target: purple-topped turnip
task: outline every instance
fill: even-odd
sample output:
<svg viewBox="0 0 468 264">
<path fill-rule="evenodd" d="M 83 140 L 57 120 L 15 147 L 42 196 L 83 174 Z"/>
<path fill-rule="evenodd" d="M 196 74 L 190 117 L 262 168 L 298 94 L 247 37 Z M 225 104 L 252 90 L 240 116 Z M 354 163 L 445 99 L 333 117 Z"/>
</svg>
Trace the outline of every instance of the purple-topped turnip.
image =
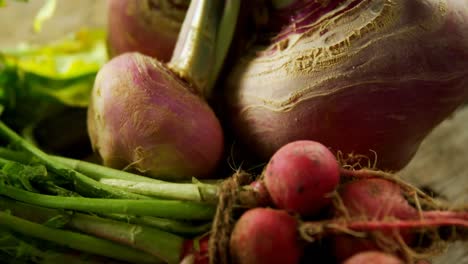
<svg viewBox="0 0 468 264">
<path fill-rule="evenodd" d="M 217 165 L 223 152 L 223 133 L 218 119 L 203 97 L 210 94 L 233 34 L 235 22 L 239 9 L 239 3 L 235 1 L 225 1 L 224 8 L 221 2 L 213 0 L 197 0 L 192 1 L 183 24 L 173 56 L 168 64 L 164 64 L 150 57 L 137 53 L 125 53 L 110 60 L 98 73 L 92 93 L 91 101 L 88 112 L 88 128 L 92 145 L 102 158 L 104 165 L 121 169 L 130 167 L 148 176 L 173 180 L 186 180 L 192 177 L 209 177 Z"/>
</svg>

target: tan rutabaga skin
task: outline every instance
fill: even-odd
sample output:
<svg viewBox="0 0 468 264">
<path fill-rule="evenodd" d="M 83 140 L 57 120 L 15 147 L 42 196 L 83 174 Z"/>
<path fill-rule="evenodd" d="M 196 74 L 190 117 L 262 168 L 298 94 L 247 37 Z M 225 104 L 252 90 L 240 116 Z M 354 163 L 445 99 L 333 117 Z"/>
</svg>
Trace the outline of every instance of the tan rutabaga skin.
<svg viewBox="0 0 468 264">
<path fill-rule="evenodd" d="M 382 169 L 398 170 L 408 163 L 427 134 L 461 104 L 468 99 L 468 0 L 356 0 L 344 2 L 341 7 L 329 12 L 310 25 L 304 33 L 291 35 L 286 39 L 262 50 L 262 54 L 251 54 L 237 64 L 228 81 L 228 104 L 233 114 L 233 124 L 239 136 L 266 159 L 281 146 L 293 140 L 310 139 L 323 143 L 336 152 L 363 154 L 374 158 L 373 150 L 377 155 L 377 166 Z"/>
</svg>

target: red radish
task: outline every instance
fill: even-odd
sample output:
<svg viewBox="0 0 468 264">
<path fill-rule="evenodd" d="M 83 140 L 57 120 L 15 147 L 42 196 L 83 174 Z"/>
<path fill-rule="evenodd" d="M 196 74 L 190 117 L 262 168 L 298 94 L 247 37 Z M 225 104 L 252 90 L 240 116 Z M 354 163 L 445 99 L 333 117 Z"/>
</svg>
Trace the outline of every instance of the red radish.
<svg viewBox="0 0 468 264">
<path fill-rule="evenodd" d="M 184 245 L 180 264 L 209 264 L 209 236 L 205 235 L 198 240 L 186 240 Z"/>
<path fill-rule="evenodd" d="M 159 59 L 164 62 L 169 61 L 172 55 L 182 23 L 189 4 L 188 0 L 177 1 L 167 0 L 108 0 L 108 21 L 107 25 L 109 50 L 112 57 L 127 52 L 139 52 Z"/>
<path fill-rule="evenodd" d="M 367 179 L 362 179 L 345 184 L 339 191 L 344 208 L 337 208 L 337 217 L 345 217 L 358 222 L 346 226 L 356 231 L 367 230 L 366 232 L 375 231 L 379 231 L 381 235 L 386 237 L 385 242 L 391 244 L 385 245 L 380 244 L 373 238 L 359 238 L 343 235 L 339 235 L 334 238 L 334 244 L 336 255 L 339 260 L 345 259 L 359 252 L 369 250 L 379 250 L 400 251 L 399 243 L 397 240 L 399 235 L 407 245 L 412 245 L 416 238 L 413 231 L 419 228 L 431 228 L 434 226 L 449 225 L 451 223 L 459 223 L 465 226 L 468 222 L 468 216 L 465 212 L 431 211 L 424 211 L 420 212 L 415 208 L 410 205 L 403 195 L 403 192 L 399 185 L 388 180 L 377 178 L 371 178 Z M 386 220 L 404 220 L 392 227 L 390 224 L 385 223 Z M 426 219 L 428 221 L 417 223 L 412 220 Z M 414 222 L 414 229 L 409 226 Z M 358 221 L 364 221 L 360 225 Z"/>
<path fill-rule="evenodd" d="M 382 179 L 374 178 L 355 181 L 347 184 L 341 189 L 339 193 L 348 217 L 366 220 L 379 220 L 391 218 L 398 219 L 417 219 L 418 213 L 416 209 L 410 206 L 403 196 L 399 186 L 389 181 Z M 343 260 L 362 251 L 383 249 L 376 243 L 375 239 L 363 238 L 357 238 L 344 235 L 339 235 L 334 238 L 334 248 L 338 260 Z M 382 231 L 382 234 L 387 237 L 391 237 L 392 243 L 396 243 L 395 231 L 401 235 L 406 243 L 412 243 L 414 238 L 408 231 L 404 231 L 400 232 L 396 230 Z M 385 250 L 394 251 L 392 249 L 383 248 Z M 341 210 L 337 213 L 341 215 Z"/>
<path fill-rule="evenodd" d="M 349 215 L 353 217 L 362 217 L 368 219 L 383 219 L 387 218 L 400 219 L 417 219 L 421 218 L 428 219 L 451 219 L 468 220 L 468 212 L 464 211 L 431 210 L 419 212 L 417 209 L 410 205 L 405 198 L 403 189 L 396 183 L 389 180 L 378 178 L 369 178 L 367 179 L 362 179 L 352 182 L 346 184 L 339 190 L 340 196 Z"/>
<path fill-rule="evenodd" d="M 409 162 L 428 133 L 468 98 L 468 2 L 457 0 L 395 0 L 391 1 L 375 0 L 350 0 L 306 1 L 279 1 L 292 4 L 279 11 L 282 19 L 278 19 L 273 15 L 271 20 L 275 22 L 288 21 L 270 44 L 259 43 L 257 49 L 251 49 L 243 59 L 238 60 L 227 81 L 226 103 L 229 119 L 238 138 L 265 160 L 283 145 L 295 140 L 312 139 L 346 155 L 351 153 L 369 155 L 371 149 L 377 153 L 377 167 L 383 170 L 399 170 Z"/>
<path fill-rule="evenodd" d="M 231 257 L 239 263 L 264 263 L 259 261 L 264 260 L 266 264 L 275 261 L 282 263 L 293 263 L 303 246 L 303 242 L 313 242 L 326 238 L 331 238 L 335 256 L 338 261 L 343 261 L 358 253 L 368 251 L 383 251 L 400 256 L 409 251 L 404 251 L 401 243 L 405 242 L 410 247 L 415 246 L 416 232 L 437 232 L 439 227 L 446 226 L 468 228 L 468 221 L 467 214 L 463 212 L 437 211 L 419 212 L 413 208 L 403 199 L 399 186 L 392 182 L 388 182 L 382 179 L 367 179 L 345 184 L 341 190 L 344 208 L 348 210 L 346 214 L 339 210 L 334 219 L 306 222 L 300 222 L 285 211 L 265 208 L 253 208 L 242 215 L 236 224 L 232 233 L 230 243 Z M 463 234 L 458 238 L 463 239 Z M 413 256 L 404 255 L 409 258 Z"/>
<path fill-rule="evenodd" d="M 332 238 L 332 246 L 334 254 L 335 259 L 340 263 L 354 255 L 358 254 L 362 252 L 373 251 L 379 251 L 380 249 L 372 239 L 362 238 L 353 237 L 344 235 L 340 234 L 342 235 L 337 235 Z"/>
<path fill-rule="evenodd" d="M 331 199 L 326 196 L 337 188 L 340 178 L 338 163 L 334 155 L 323 145 L 317 142 L 304 140 L 290 143 L 280 148 L 272 157 L 266 167 L 264 173 L 264 182 L 274 204 L 279 208 L 298 213 L 302 215 L 312 215 L 317 213 L 331 203 Z"/>
<path fill-rule="evenodd" d="M 230 250 L 233 261 L 237 264 L 271 264 L 298 263 L 302 254 L 302 247 L 297 229 L 298 223 L 294 217 L 283 211 L 265 208 L 254 208 L 244 213 L 237 222 L 231 235 L 230 242 Z"/>
<path fill-rule="evenodd" d="M 343 264 L 371 264 L 369 263 L 376 264 L 404 264 L 404 262 L 396 256 L 381 252 L 377 251 L 368 251 L 366 252 L 362 252 L 355 255 L 343 262 Z"/>
<path fill-rule="evenodd" d="M 339 192 L 341 198 L 350 217 L 362 217 L 368 219 L 383 219 L 387 217 L 393 217 L 399 219 L 414 219 L 418 217 L 418 211 L 407 202 L 399 185 L 388 180 L 377 178 L 372 178 L 368 179 L 358 180 L 347 184 L 342 187 Z"/>
</svg>

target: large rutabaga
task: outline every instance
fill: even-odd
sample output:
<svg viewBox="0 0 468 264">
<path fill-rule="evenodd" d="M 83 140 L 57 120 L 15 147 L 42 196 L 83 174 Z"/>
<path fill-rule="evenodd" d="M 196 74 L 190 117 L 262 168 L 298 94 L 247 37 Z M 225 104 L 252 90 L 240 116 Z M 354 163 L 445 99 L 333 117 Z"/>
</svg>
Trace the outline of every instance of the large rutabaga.
<svg viewBox="0 0 468 264">
<path fill-rule="evenodd" d="M 270 156 L 281 146 L 294 140 L 309 139 L 321 142 L 337 152 L 371 155 L 376 151 L 379 168 L 397 170 L 407 164 L 417 150 L 420 143 L 429 132 L 468 98 L 468 0 L 361 0 L 321 1 L 317 0 L 297 2 L 283 11 L 292 13 L 293 22 L 279 33 L 273 44 L 249 54 L 235 66 L 228 80 L 228 104 L 234 127 L 240 137 L 265 158 Z"/>
</svg>

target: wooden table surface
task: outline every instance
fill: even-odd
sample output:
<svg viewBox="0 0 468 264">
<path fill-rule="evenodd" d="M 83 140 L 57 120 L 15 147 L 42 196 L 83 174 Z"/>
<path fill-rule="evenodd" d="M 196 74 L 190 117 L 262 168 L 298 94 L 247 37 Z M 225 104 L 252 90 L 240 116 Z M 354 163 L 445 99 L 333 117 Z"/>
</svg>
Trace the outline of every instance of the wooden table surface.
<svg viewBox="0 0 468 264">
<path fill-rule="evenodd" d="M 412 162 L 399 174 L 417 185 L 426 185 L 445 196 L 449 201 L 455 204 L 466 204 L 468 200 L 468 107 L 462 108 L 436 128 L 424 141 Z M 38 34 L 34 33 L 31 26 L 34 16 L 45 0 L 32 0 L 28 3 L 16 3 L 10 0 L 6 0 L 8 6 L 0 9 L 0 48 L 11 47 L 22 41 L 40 43 L 57 38 L 68 32 L 72 32 L 81 26 L 98 27 L 104 26 L 106 22 L 105 0 L 58 1 L 57 11 L 52 19 L 44 23 L 43 31 Z M 433 263 L 442 264 L 468 264 L 468 242 L 459 242 L 451 245 L 443 255 L 434 258 Z"/>
<path fill-rule="evenodd" d="M 468 203 L 468 107 L 462 107 L 454 115 L 443 122 L 435 129 L 431 133 L 424 141 L 411 163 L 399 174 L 404 178 L 420 186 L 428 186 L 442 195 L 455 206 L 460 206 Z M 468 264 L 468 242 L 460 242 L 451 245 L 445 254 L 434 259 L 434 264 Z"/>
</svg>

